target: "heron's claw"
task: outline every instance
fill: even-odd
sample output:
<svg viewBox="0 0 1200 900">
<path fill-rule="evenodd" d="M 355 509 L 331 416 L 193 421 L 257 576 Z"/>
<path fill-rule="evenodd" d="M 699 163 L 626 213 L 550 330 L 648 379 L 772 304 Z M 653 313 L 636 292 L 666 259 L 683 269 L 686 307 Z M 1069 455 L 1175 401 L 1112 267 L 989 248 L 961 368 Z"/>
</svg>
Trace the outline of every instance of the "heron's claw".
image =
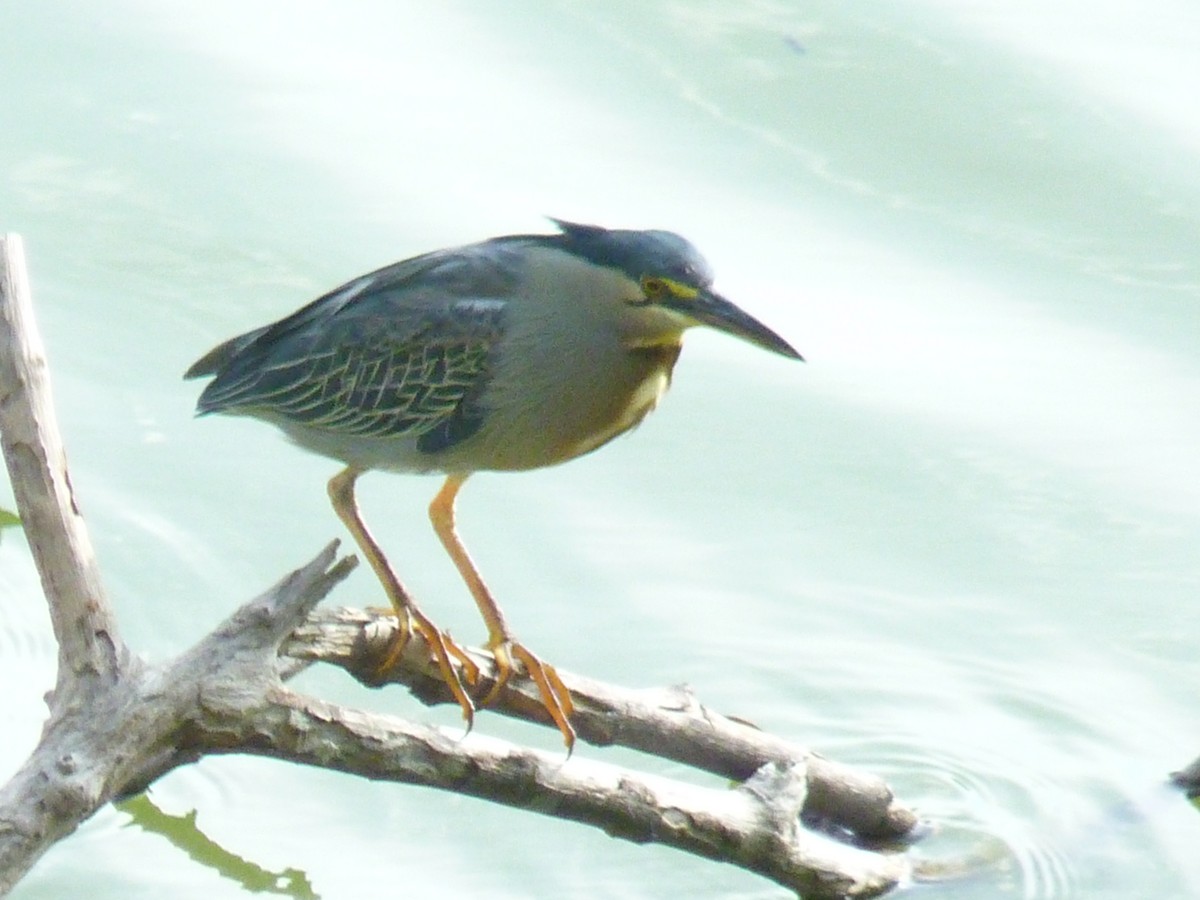
<svg viewBox="0 0 1200 900">
<path fill-rule="evenodd" d="M 475 706 L 464 686 L 464 678 L 471 685 L 477 684 L 480 675 L 478 666 L 465 651 L 421 612 L 414 607 L 406 606 L 397 610 L 398 628 L 385 656 L 375 670 L 376 677 L 381 677 L 390 672 L 400 660 L 414 633 L 419 634 L 429 649 L 441 676 L 460 708 L 469 733 L 473 726 Z M 451 656 L 460 664 L 461 674 L 451 661 Z"/>
<path fill-rule="evenodd" d="M 540 702 L 561 734 L 569 756 L 575 744 L 576 733 L 569 720 L 575 709 L 569 691 L 552 665 L 543 662 L 523 645 L 510 639 L 504 639 L 490 646 L 496 662 L 496 679 L 491 689 L 481 702 L 483 706 L 489 705 L 510 680 L 514 672 L 524 671 L 531 678 L 538 690 Z"/>
</svg>

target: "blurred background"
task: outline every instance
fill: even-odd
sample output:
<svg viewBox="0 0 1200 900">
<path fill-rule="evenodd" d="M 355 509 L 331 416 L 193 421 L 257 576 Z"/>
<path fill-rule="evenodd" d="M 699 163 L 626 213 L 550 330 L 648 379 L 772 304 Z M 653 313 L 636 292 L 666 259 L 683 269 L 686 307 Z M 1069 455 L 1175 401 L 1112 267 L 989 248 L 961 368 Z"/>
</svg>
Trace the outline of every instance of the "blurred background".
<svg viewBox="0 0 1200 900">
<path fill-rule="evenodd" d="M 720 290 L 787 337 L 809 360 L 800 366 L 713 333 L 690 334 L 670 396 L 637 432 L 557 470 L 475 477 L 460 500 L 460 528 L 522 640 L 560 668 L 634 687 L 689 683 L 704 703 L 883 776 L 936 827 L 914 854 L 936 860 L 984 848 L 1003 862 L 968 881 L 922 888 L 923 898 L 1187 898 L 1200 894 L 1200 814 L 1163 781 L 1200 751 L 1200 552 L 1200 9 L 1186 0 L 833 3 L 828 0 L 518 0 L 514 2 L 50 1 L 8 5 L 0 35 L 0 229 L 22 233 L 75 486 L 128 641 L 151 660 L 167 659 L 341 532 L 323 490 L 337 465 L 293 448 L 270 427 L 248 420 L 191 417 L 198 386 L 180 374 L 215 342 L 275 319 L 358 273 L 440 246 L 549 227 L 543 216 L 683 232 L 710 258 Z M 785 897 L 749 873 L 460 797 L 246 758 L 222 758 L 177 771 L 154 786 L 151 798 L 170 815 L 196 810 L 198 826 L 217 844 L 274 873 L 296 868 L 323 899 L 430 893 L 507 898 Z M 244 898 L 249 892 L 108 807 L 44 858 L 13 895 L 18 898 Z M 6 530 L 0 550 L 0 778 L 20 765 L 39 734 L 56 648 L 22 534 Z M 462 640 L 484 636 L 471 602 L 424 518 L 436 478 L 369 475 L 360 485 L 366 516 L 427 611 Z M 334 671 L 305 674 L 303 688 L 337 701 L 458 728 L 456 711 L 423 709 L 398 689 L 368 692 Z M 555 749 L 557 735 L 481 714 L 477 730 Z M 328 602 L 364 606 L 384 600 L 370 574 L 360 570 Z M 581 753 L 691 777 L 664 764 L 585 747 Z"/>
</svg>

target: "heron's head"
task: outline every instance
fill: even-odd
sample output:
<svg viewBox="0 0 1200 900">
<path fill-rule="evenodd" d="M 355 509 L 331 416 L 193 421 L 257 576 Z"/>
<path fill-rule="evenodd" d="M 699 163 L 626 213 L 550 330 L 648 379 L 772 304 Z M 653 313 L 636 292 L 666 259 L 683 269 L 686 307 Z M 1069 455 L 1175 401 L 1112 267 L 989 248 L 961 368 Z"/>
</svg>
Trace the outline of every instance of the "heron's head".
<svg viewBox="0 0 1200 900">
<path fill-rule="evenodd" d="M 643 337 L 649 343 L 678 337 L 688 328 L 701 324 L 741 338 L 757 346 L 790 358 L 802 359 L 799 353 L 782 337 L 712 289 L 713 276 L 708 263 L 691 243 L 675 233 L 658 230 L 613 230 L 552 219 L 562 232 L 553 239 L 557 247 L 590 263 L 617 271 L 628 280 L 628 290 L 621 300 L 628 310 L 624 317 L 634 329 L 633 340 Z"/>
</svg>

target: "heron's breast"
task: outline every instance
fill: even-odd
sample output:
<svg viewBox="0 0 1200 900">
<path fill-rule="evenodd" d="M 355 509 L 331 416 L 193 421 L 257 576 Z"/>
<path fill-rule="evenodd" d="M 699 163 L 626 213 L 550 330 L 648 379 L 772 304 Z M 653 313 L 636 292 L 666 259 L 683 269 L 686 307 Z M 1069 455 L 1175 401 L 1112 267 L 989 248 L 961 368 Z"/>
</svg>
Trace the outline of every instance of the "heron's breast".
<svg viewBox="0 0 1200 900">
<path fill-rule="evenodd" d="M 671 370 L 679 353 L 678 344 L 651 348 L 621 349 L 619 355 L 599 355 L 575 359 L 569 372 L 546 370 L 539 372 L 539 387 L 518 397 L 498 393 L 484 399 L 489 411 L 476 451 L 489 459 L 486 468 L 525 469 L 556 464 L 586 454 L 636 426 L 653 410 L 670 383 Z M 526 372 L 525 386 L 532 383 L 534 373 Z"/>
<path fill-rule="evenodd" d="M 585 454 L 601 446 L 610 440 L 637 426 L 656 406 L 670 384 L 669 371 L 655 370 L 641 381 L 626 398 L 622 408 L 612 410 L 612 414 L 601 417 L 608 422 L 604 426 L 579 435 L 574 443 L 564 448 L 567 452 L 566 459 Z"/>
</svg>

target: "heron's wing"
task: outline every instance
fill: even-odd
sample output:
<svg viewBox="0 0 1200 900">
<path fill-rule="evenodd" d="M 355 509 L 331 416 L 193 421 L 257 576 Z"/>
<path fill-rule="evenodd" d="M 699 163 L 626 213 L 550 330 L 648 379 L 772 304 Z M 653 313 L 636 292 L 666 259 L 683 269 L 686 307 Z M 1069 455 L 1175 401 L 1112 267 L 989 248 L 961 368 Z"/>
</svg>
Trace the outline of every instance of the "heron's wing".
<svg viewBox="0 0 1200 900">
<path fill-rule="evenodd" d="M 503 332 L 506 298 L 515 286 L 515 260 L 501 248 L 485 244 L 418 257 L 353 280 L 277 323 L 228 341 L 201 359 L 188 374 L 216 374 L 199 399 L 199 412 L 228 411 L 285 420 L 349 436 L 418 436 L 418 447 L 430 452 L 446 448 L 476 431 L 483 418 L 477 404 L 488 370 L 491 351 Z"/>
</svg>

